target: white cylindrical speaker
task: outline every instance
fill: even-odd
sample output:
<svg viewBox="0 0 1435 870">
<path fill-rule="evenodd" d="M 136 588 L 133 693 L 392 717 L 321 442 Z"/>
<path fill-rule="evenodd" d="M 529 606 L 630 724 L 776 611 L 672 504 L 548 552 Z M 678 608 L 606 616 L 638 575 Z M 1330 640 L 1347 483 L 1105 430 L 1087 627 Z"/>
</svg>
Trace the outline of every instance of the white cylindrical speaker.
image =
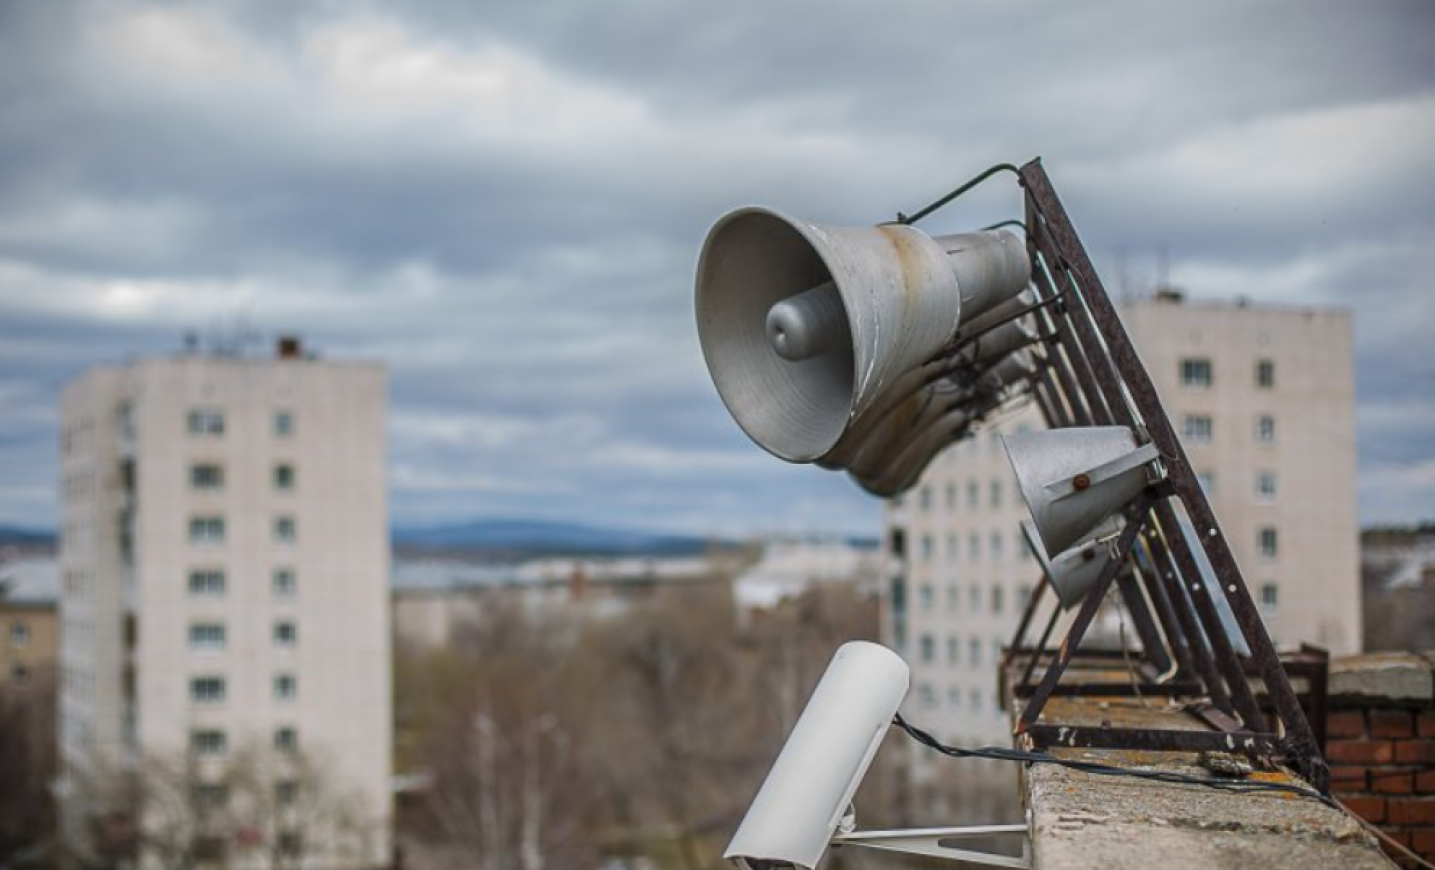
<svg viewBox="0 0 1435 870">
<path fill-rule="evenodd" d="M 841 646 L 818 684 L 723 856 L 750 870 L 774 864 L 813 869 L 823 855 L 907 691 L 910 677 L 908 665 L 894 652 L 873 642 L 850 642 Z"/>
</svg>

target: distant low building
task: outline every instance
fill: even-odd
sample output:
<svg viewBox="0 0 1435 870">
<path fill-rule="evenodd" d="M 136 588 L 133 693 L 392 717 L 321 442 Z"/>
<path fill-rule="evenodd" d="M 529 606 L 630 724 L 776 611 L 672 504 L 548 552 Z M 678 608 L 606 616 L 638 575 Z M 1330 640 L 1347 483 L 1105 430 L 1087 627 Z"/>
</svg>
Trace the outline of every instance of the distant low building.
<svg viewBox="0 0 1435 870">
<path fill-rule="evenodd" d="M 53 674 L 58 659 L 59 647 L 58 601 L 58 566 L 54 558 L 31 558 L 0 563 L 0 689 L 24 690 L 36 678 L 47 678 Z"/>
<path fill-rule="evenodd" d="M 849 585 L 876 593 L 880 591 L 881 554 L 874 548 L 863 548 L 842 540 L 775 540 L 764 546 L 757 562 L 739 575 L 734 582 L 733 596 L 740 613 L 777 607 L 782 601 L 799 597 L 810 588 L 828 585 Z"/>
</svg>

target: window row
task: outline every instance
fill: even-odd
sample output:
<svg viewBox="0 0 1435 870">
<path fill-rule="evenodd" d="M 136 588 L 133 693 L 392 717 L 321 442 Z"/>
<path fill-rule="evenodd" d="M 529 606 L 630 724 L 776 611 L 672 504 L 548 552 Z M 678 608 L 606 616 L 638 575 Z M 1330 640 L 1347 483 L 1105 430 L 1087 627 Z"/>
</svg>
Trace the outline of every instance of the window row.
<svg viewBox="0 0 1435 870">
<path fill-rule="evenodd" d="M 964 696 L 960 687 L 949 685 L 946 695 L 946 703 L 949 708 L 955 710 L 965 709 L 973 713 L 984 713 L 984 699 L 987 695 L 983 690 L 975 688 L 969 689 L 965 695 L 965 707 L 963 701 Z M 940 702 L 936 689 L 929 683 L 921 683 L 917 688 L 917 698 L 922 707 L 929 710 L 938 708 Z M 999 695 L 993 692 L 991 696 L 990 712 L 999 714 L 1003 712 L 1003 705 Z"/>
<path fill-rule="evenodd" d="M 212 728 L 193 729 L 190 734 L 190 747 L 193 752 L 203 755 L 224 754 L 229 748 L 228 734 L 223 730 Z M 289 753 L 298 749 L 298 730 L 292 726 L 281 726 L 273 730 L 271 740 L 272 748 Z"/>
<path fill-rule="evenodd" d="M 994 583 L 989 588 L 987 595 L 991 614 L 1002 614 L 1005 605 L 1006 589 L 1003 585 Z M 921 585 L 918 590 L 918 604 L 921 611 L 930 612 L 935 609 L 937 595 L 933 584 L 927 583 Z M 983 596 L 982 588 L 977 584 L 972 584 L 967 587 L 968 608 L 972 613 L 981 610 Z M 960 609 L 960 597 L 958 584 L 953 583 L 946 585 L 945 596 L 946 610 L 954 612 Z M 1018 609 L 1025 607 L 1031 595 L 1031 586 L 1024 584 L 1017 588 L 1018 600 L 1017 605 Z"/>
<path fill-rule="evenodd" d="M 967 640 L 966 649 L 966 664 L 975 666 L 982 665 L 983 646 L 989 646 L 991 656 L 990 663 L 1000 662 L 1002 656 L 1003 640 L 995 639 L 984 645 L 981 639 L 973 637 Z M 938 639 L 934 634 L 924 633 L 918 637 L 918 658 L 922 664 L 936 664 L 938 659 Z M 946 638 L 944 648 L 945 664 L 955 665 L 963 663 L 963 652 L 960 638 L 953 635 Z"/>
<path fill-rule="evenodd" d="M 1182 417 L 1182 441 L 1188 445 L 1200 445 L 1214 443 L 1214 429 L 1213 418 L 1206 414 L 1187 414 Z M 1274 417 L 1270 415 L 1259 415 L 1256 419 L 1254 432 L 1257 443 L 1274 444 L 1276 435 L 1276 425 Z"/>
<path fill-rule="evenodd" d="M 1001 507 L 1004 501 L 1004 483 L 1000 480 L 992 480 L 987 482 L 985 489 L 985 506 L 992 508 Z M 983 506 L 983 487 L 979 481 L 968 481 L 965 485 L 965 506 L 970 509 L 977 509 Z M 943 488 L 945 508 L 950 511 L 958 510 L 963 500 L 958 496 L 964 489 L 956 483 L 948 483 Z M 923 485 L 918 491 L 918 506 L 924 513 L 933 510 L 935 498 L 933 485 Z"/>
<path fill-rule="evenodd" d="M 194 543 L 216 544 L 224 542 L 226 535 L 226 522 L 224 517 L 215 515 L 203 515 L 190 518 L 188 528 L 188 539 Z M 275 516 L 272 523 L 272 536 L 275 541 L 281 543 L 293 543 L 297 538 L 297 523 L 294 517 L 289 515 Z"/>
<path fill-rule="evenodd" d="M 192 436 L 223 436 L 226 426 L 226 416 L 222 410 L 214 408 L 196 408 L 189 411 L 187 415 L 187 430 Z M 294 435 L 295 423 L 293 411 L 281 410 L 274 413 L 272 419 L 272 434 L 277 437 L 286 438 Z"/>
<path fill-rule="evenodd" d="M 1213 386 L 1213 365 L 1210 358 L 1200 357 L 1190 357 L 1179 360 L 1179 374 L 1181 386 L 1208 388 Z M 1253 382 L 1256 387 L 1262 389 L 1273 389 L 1275 385 L 1275 362 L 1268 358 L 1256 359 L 1253 370 Z"/>
<path fill-rule="evenodd" d="M 197 622 L 190 625 L 188 637 L 190 649 L 205 651 L 217 651 L 227 648 L 227 632 L 225 624 L 221 622 Z M 298 628 L 294 620 L 275 620 L 272 629 L 272 639 L 275 646 L 283 648 L 291 648 L 298 644 Z"/>
<path fill-rule="evenodd" d="M 206 462 L 190 465 L 190 484 L 193 489 L 210 491 L 223 489 L 225 481 L 224 467 L 220 463 Z M 295 488 L 296 472 L 292 464 L 286 463 L 278 463 L 273 466 L 271 476 L 273 488 L 280 491 L 289 491 Z"/>
<path fill-rule="evenodd" d="M 985 538 L 985 557 L 994 560 L 1001 560 L 1004 556 L 1006 538 L 1001 531 L 992 531 Z M 967 560 L 971 562 L 980 561 L 983 557 L 983 537 L 980 533 L 972 532 L 967 535 L 965 550 Z M 949 561 L 956 561 L 960 558 L 962 549 L 959 535 L 954 532 L 947 532 L 944 539 L 945 558 Z M 920 556 L 923 561 L 932 561 L 937 555 L 937 538 L 932 534 L 923 534 L 920 539 Z M 1024 561 L 1031 558 L 1031 551 L 1023 542 L 1019 531 L 1012 536 L 1014 540 L 1014 549 L 1018 558 Z M 899 556 L 903 554 L 894 551 L 893 555 Z"/>
<path fill-rule="evenodd" d="M 226 571 L 216 568 L 201 568 L 191 570 L 188 577 L 188 590 L 191 595 L 199 597 L 223 596 L 226 592 L 228 581 Z M 295 572 L 292 568 L 283 567 L 274 569 L 271 578 L 271 588 L 274 595 L 280 597 L 291 597 L 297 593 L 297 580 Z"/>
<path fill-rule="evenodd" d="M 220 676 L 200 676 L 190 679 L 190 697 L 193 702 L 201 704 L 216 704 L 225 701 L 227 696 L 227 683 L 225 678 Z M 283 701 L 296 699 L 298 680 L 294 674 L 278 674 L 273 677 L 272 690 L 274 698 Z"/>
<path fill-rule="evenodd" d="M 1267 503 L 1276 501 L 1278 491 L 1278 476 L 1276 472 L 1268 470 L 1261 470 L 1256 472 L 1254 480 L 1254 495 L 1258 501 Z M 1197 476 L 1199 484 L 1207 496 L 1215 496 L 1217 479 L 1213 471 L 1198 471 Z"/>
</svg>

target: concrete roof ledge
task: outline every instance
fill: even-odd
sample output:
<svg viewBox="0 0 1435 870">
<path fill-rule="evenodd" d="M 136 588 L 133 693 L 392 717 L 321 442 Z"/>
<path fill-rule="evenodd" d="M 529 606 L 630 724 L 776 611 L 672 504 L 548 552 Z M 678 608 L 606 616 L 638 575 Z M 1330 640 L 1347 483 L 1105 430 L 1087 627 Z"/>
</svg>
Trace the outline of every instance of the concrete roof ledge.
<svg viewBox="0 0 1435 870">
<path fill-rule="evenodd" d="M 1233 867 L 1338 868 L 1384 870 L 1394 867 L 1382 853 L 1375 840 L 1357 820 L 1314 799 L 1286 794 L 1240 794 L 1194 785 L 1167 784 L 1120 777 L 1094 775 L 1040 763 L 1025 771 L 1035 870 L 1135 870 L 1193 868 L 1208 870 Z M 1210 776 L 1189 754 L 1096 750 L 1057 750 L 1058 756 L 1135 768 L 1172 770 L 1199 776 Z M 1282 773 L 1257 774 L 1268 781 L 1300 782 Z"/>
<path fill-rule="evenodd" d="M 1430 657 L 1410 653 L 1384 652 L 1338 658 L 1331 661 L 1328 690 L 1332 700 L 1338 702 L 1341 698 L 1426 704 L 1435 699 L 1435 675 Z"/>
</svg>

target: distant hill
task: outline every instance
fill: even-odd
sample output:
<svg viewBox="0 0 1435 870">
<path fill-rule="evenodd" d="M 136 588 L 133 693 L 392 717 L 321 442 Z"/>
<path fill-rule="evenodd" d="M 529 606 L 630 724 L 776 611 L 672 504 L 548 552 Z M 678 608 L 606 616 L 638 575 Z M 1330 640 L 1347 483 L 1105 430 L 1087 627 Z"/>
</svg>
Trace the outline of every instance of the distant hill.
<svg viewBox="0 0 1435 870">
<path fill-rule="evenodd" d="M 54 548 L 56 544 L 56 534 L 52 531 L 10 526 L 0 525 L 0 546 L 44 549 L 49 548 Z"/>
<path fill-rule="evenodd" d="M 579 524 L 528 520 L 499 519 L 430 527 L 402 527 L 394 529 L 392 539 L 396 549 L 451 552 L 471 552 L 494 556 L 510 556 L 528 554 L 614 555 L 687 555 L 699 553 L 709 546 L 710 540 L 698 537 L 606 528 Z"/>
</svg>

